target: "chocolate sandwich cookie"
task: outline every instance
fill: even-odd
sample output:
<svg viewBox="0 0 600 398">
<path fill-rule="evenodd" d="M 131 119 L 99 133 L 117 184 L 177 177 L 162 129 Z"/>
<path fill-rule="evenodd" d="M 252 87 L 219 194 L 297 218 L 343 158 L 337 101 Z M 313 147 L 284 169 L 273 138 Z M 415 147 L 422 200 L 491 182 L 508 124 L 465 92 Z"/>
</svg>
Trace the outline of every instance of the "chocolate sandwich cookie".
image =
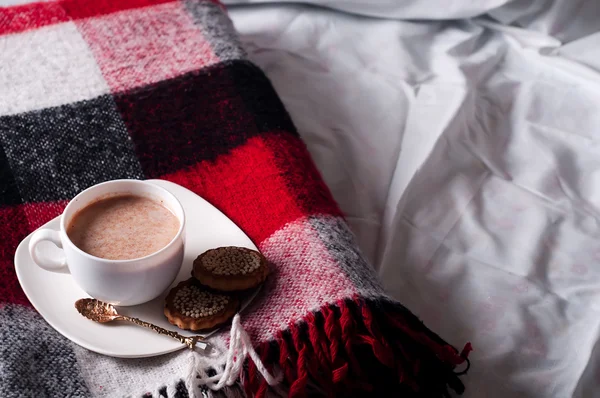
<svg viewBox="0 0 600 398">
<path fill-rule="evenodd" d="M 168 293 L 165 303 L 164 313 L 170 323 L 182 329 L 194 331 L 210 330 L 229 321 L 239 309 L 240 302 L 237 297 L 208 291 L 204 288 L 196 283 L 193 278 L 181 282 Z"/>
<path fill-rule="evenodd" d="M 202 284 L 215 290 L 227 292 L 239 291 L 254 288 L 263 283 L 269 274 L 269 270 L 266 258 L 258 251 L 240 247 L 229 246 L 209 250 L 198 256 L 193 265 L 192 275 Z"/>
</svg>

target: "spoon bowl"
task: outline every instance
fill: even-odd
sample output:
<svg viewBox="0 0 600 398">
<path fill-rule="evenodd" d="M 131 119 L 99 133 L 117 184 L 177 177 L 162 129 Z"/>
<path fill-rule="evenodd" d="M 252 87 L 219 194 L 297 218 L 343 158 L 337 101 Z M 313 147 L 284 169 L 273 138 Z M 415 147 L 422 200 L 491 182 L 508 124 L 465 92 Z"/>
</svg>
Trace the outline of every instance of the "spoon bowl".
<svg viewBox="0 0 600 398">
<path fill-rule="evenodd" d="M 105 323 L 113 321 L 120 317 L 115 307 L 113 305 L 94 299 L 86 298 L 84 299 L 80 299 L 76 301 L 75 306 L 80 314 L 89 319 L 99 323 Z"/>
</svg>

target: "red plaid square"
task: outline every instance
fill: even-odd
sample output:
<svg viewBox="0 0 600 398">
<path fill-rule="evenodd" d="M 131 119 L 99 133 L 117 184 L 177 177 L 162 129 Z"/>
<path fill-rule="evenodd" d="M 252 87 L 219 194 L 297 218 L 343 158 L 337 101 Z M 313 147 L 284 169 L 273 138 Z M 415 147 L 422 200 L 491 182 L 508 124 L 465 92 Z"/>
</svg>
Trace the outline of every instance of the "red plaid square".
<svg viewBox="0 0 600 398">
<path fill-rule="evenodd" d="M 272 331 L 283 328 L 303 314 L 315 309 L 323 302 L 335 302 L 340 295 L 350 297 L 356 293 L 354 285 L 344 274 L 336 261 L 324 245 L 317 232 L 305 217 L 287 224 L 260 244 L 260 249 L 275 266 L 274 275 L 268 279 L 264 294 L 260 296 L 261 300 L 269 299 L 269 305 L 257 305 L 257 309 L 244 317 L 244 325 L 254 339 L 267 339 Z M 306 294 L 308 285 L 311 293 Z"/>
<path fill-rule="evenodd" d="M 68 21 L 69 19 L 61 4 L 57 2 L 33 2 L 35 3 L 20 5 L 12 8 L 10 7 L 4 8 L 0 6 L 0 35 L 13 34 L 19 32 Z"/>
<path fill-rule="evenodd" d="M 114 93 L 171 78 L 219 62 L 214 54 L 210 44 L 185 10 L 180 2 L 172 2 L 153 7 L 137 8 L 119 12 L 96 18 L 76 21 L 95 56 L 105 78 Z"/>
<path fill-rule="evenodd" d="M 204 198 L 218 208 L 240 227 L 255 242 L 262 242 L 281 226 L 305 216 L 288 187 L 273 159 L 273 154 L 261 138 L 256 137 L 248 140 L 246 144 L 234 149 L 227 155 L 222 155 L 215 161 L 205 161 L 183 170 L 159 177 L 186 187 Z"/>
<path fill-rule="evenodd" d="M 3 227 L 2 234 L 2 239 L 0 239 L 0 309 L 2 306 L 2 302 L 14 303 L 19 304 L 28 305 L 28 300 L 19 285 L 13 262 L 15 252 L 20 241 L 28 235 L 26 215 L 22 206 L 13 206 L 11 207 L 0 207 L 0 223 Z"/>
<path fill-rule="evenodd" d="M 27 219 L 30 231 L 34 231 L 61 214 L 68 203 L 68 199 L 55 202 L 50 202 L 28 203 L 22 205 L 23 211 Z"/>
</svg>

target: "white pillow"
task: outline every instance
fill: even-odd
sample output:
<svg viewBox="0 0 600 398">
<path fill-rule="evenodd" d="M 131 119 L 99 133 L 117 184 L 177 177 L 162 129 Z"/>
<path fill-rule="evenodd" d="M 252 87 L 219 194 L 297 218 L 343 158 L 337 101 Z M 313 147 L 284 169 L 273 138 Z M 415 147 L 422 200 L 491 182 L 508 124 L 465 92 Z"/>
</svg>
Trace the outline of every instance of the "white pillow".
<svg viewBox="0 0 600 398">
<path fill-rule="evenodd" d="M 483 14 L 510 2 L 512 0 L 221 0 L 224 5 L 245 4 L 284 3 L 300 3 L 317 5 L 356 14 L 375 17 L 405 19 L 447 19 L 468 18 Z"/>
</svg>

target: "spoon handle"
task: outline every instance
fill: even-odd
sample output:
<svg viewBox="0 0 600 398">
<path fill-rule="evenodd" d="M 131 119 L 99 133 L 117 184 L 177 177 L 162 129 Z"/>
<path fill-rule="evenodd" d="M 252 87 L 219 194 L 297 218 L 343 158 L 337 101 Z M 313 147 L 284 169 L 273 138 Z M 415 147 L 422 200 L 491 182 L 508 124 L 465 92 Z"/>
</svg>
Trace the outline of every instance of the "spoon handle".
<svg viewBox="0 0 600 398">
<path fill-rule="evenodd" d="M 180 334 L 174 331 L 168 330 L 153 324 L 141 320 L 137 318 L 125 316 L 119 316 L 118 319 L 128 321 L 138 325 L 144 327 L 151 329 L 160 334 L 166 335 L 171 337 L 179 341 L 187 346 L 193 350 L 196 344 L 199 340 L 204 340 L 203 336 L 195 336 L 187 337 Z M 208 344 L 203 343 L 203 350 L 207 348 Z"/>
</svg>

